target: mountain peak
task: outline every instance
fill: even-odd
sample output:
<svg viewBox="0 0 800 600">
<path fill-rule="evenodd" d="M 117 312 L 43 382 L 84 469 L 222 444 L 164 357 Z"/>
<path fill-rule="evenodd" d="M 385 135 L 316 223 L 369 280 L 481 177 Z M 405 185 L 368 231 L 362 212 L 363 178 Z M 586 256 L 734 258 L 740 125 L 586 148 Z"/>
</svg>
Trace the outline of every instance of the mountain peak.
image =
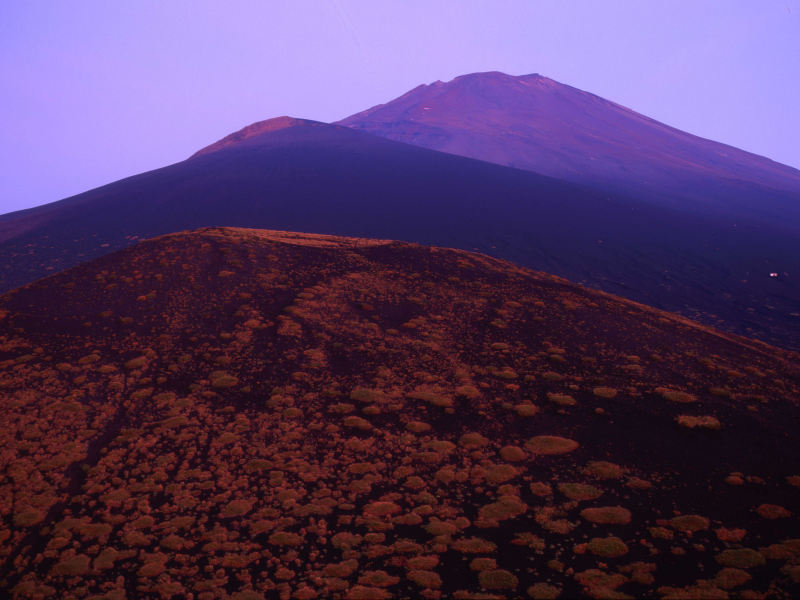
<svg viewBox="0 0 800 600">
<path fill-rule="evenodd" d="M 341 120 L 338 124 L 393 140 L 548 175 L 583 185 L 598 186 L 637 197 L 653 197 L 672 206 L 685 200 L 691 206 L 730 209 L 730 197 L 739 197 L 743 187 L 758 187 L 779 192 L 774 203 L 768 206 L 762 201 L 753 205 L 759 215 L 785 222 L 785 209 L 794 210 L 792 202 L 787 205 L 783 195 L 800 192 L 800 172 L 761 157 L 675 129 L 609 100 L 536 73 L 514 76 L 495 71 L 464 74 L 451 80 L 420 86 L 397 98 Z M 705 188 L 700 191 L 696 182 L 702 182 Z M 722 198 L 721 206 L 713 204 Z"/>
<path fill-rule="evenodd" d="M 436 81 L 431 87 L 443 89 L 455 89 L 472 91 L 515 90 L 519 93 L 530 93 L 524 87 L 532 83 L 541 84 L 557 87 L 568 87 L 536 73 L 516 76 L 498 71 L 488 71 L 465 74 L 458 76 L 447 82 Z"/>
<path fill-rule="evenodd" d="M 377 123 L 394 123 L 393 130 L 397 130 L 396 125 L 398 121 L 418 123 L 436 123 L 437 128 L 445 120 L 449 126 L 475 128 L 486 133 L 505 131 L 512 120 L 538 127 L 537 119 L 550 118 L 546 113 L 557 110 L 564 98 L 572 98 L 574 102 L 595 103 L 599 98 L 536 73 L 515 76 L 498 71 L 488 71 L 460 75 L 448 81 L 436 81 L 430 84 L 418 86 L 396 99 L 343 119 L 338 124 L 382 135 L 374 129 Z M 444 151 L 452 151 L 450 147 L 433 148 Z M 407 143 L 409 139 L 397 139 Z M 474 156 L 484 160 L 484 156 Z"/>
<path fill-rule="evenodd" d="M 451 82 L 473 80 L 494 80 L 499 81 L 515 79 L 517 77 L 498 71 L 487 71 L 481 72 L 470 73 L 458 76 L 453 79 Z"/>
<path fill-rule="evenodd" d="M 449 83 L 453 83 L 463 81 L 476 81 L 513 82 L 517 82 L 529 79 L 548 79 L 537 73 L 523 75 L 512 75 L 499 71 L 484 71 L 465 74 L 453 78 Z"/>
<path fill-rule="evenodd" d="M 296 118 L 288 116 L 280 116 L 273 118 L 256 122 L 241 129 L 196 152 L 191 158 L 202 155 L 207 154 L 236 145 L 249 139 L 263 134 L 294 127 L 307 126 L 317 126 L 325 124 L 316 121 Z"/>
<path fill-rule="evenodd" d="M 443 85 L 450 88 L 460 90 L 466 93 L 476 94 L 485 99 L 491 99 L 503 106 L 518 107 L 529 106 L 542 101 L 536 95 L 552 93 L 592 95 L 536 73 L 516 76 L 497 71 L 490 71 L 467 74 L 457 77 Z"/>
</svg>

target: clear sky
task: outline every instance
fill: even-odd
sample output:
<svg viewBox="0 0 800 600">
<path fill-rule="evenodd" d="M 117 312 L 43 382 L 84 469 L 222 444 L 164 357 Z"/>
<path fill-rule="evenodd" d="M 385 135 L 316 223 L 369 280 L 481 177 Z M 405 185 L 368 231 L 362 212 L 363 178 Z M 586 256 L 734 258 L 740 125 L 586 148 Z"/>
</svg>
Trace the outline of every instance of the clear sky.
<svg viewBox="0 0 800 600">
<path fill-rule="evenodd" d="M 137 173 L 180 161 L 207 144 L 252 122 L 284 114 L 330 122 L 393 98 L 422 83 L 450 79 L 463 73 L 497 70 L 516 75 L 535 72 L 594 93 L 686 131 L 764 155 L 798 168 L 800 157 L 800 0 L 261 0 L 1 0 L 0 5 L 0 213 L 53 201 Z"/>
</svg>

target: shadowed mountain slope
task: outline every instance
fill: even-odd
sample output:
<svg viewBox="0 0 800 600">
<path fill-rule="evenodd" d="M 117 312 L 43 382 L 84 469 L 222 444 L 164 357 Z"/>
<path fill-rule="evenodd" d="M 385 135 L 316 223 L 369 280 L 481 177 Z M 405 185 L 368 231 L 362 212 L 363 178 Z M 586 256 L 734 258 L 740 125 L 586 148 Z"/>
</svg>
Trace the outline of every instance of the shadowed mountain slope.
<svg viewBox="0 0 800 600">
<path fill-rule="evenodd" d="M 478 250 L 689 316 L 698 317 L 733 331 L 790 347 L 800 344 L 800 282 L 788 274 L 800 273 L 800 252 L 794 232 L 761 223 L 746 224 L 727 218 L 687 214 L 527 172 L 402 144 L 342 127 L 286 118 L 255 124 L 203 150 L 189 160 L 120 181 L 50 205 L 0 217 L 0 282 L 5 290 L 151 236 L 202 226 L 246 226 L 395 239 Z"/>
<path fill-rule="evenodd" d="M 468 74 L 449 81 L 419 86 L 399 98 L 344 119 L 340 124 L 398 141 L 542 173 L 562 179 L 633 196 L 638 200 L 687 210 L 783 224 L 800 235 L 800 171 L 742 150 L 680 131 L 597 96 L 535 74 L 516 77 L 497 72 Z"/>
<path fill-rule="evenodd" d="M 211 229 L 150 240 L 0 296 L 0 541 L 0 590 L 17 596 L 134 597 L 294 598 L 493 597 L 696 597 L 790 597 L 798 590 L 800 474 L 797 461 L 800 378 L 798 355 L 709 329 L 690 321 L 478 254 L 392 242 L 237 229 Z"/>
</svg>

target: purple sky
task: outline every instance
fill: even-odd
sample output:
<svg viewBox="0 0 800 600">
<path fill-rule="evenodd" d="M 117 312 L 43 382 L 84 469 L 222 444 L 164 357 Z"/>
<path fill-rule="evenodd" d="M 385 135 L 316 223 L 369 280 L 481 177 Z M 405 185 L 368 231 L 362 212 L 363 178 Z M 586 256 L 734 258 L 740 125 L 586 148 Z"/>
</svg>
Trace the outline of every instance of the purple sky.
<svg viewBox="0 0 800 600">
<path fill-rule="evenodd" d="M 515 75 L 535 72 L 599 95 L 684 130 L 800 168 L 800 0 L 672 0 L 665 2 L 634 0 L 540 0 L 266 1 L 138 0 L 134 2 L 7 0 L 0 1 L 0 213 L 49 202 L 134 174 L 182 160 L 196 150 L 251 122 L 285 114 L 330 122 L 395 97 L 418 85 L 475 71 L 498 70 Z"/>
</svg>

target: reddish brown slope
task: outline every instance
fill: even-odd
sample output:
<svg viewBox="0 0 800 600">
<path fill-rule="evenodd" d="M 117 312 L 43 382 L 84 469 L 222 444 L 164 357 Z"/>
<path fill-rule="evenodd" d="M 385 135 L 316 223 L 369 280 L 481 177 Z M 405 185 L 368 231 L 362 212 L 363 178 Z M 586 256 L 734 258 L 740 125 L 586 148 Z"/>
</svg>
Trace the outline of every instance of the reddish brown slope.
<svg viewBox="0 0 800 600">
<path fill-rule="evenodd" d="M 0 299 L 0 377 L 2 541 L 0 587 L 20 597 L 186 597 L 214 598 L 309 597 L 471 596 L 484 590 L 500 598 L 560 591 L 565 597 L 684 594 L 717 597 L 797 593 L 799 545 L 798 386 L 797 355 L 697 326 L 691 322 L 480 255 L 399 243 L 236 229 L 213 229 L 158 238 L 11 292 Z"/>
</svg>

